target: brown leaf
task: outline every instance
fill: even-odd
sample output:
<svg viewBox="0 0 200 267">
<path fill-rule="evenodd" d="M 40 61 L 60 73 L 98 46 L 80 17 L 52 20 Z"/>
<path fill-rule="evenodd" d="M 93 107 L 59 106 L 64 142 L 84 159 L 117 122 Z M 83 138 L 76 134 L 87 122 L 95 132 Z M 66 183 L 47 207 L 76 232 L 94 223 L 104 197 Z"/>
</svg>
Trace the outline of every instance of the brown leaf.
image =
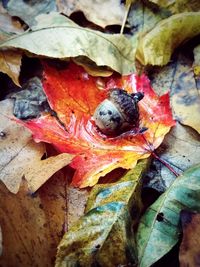
<svg viewBox="0 0 200 267">
<path fill-rule="evenodd" d="M 4 51 L 0 51 L 0 71 L 8 75 L 13 81 L 17 86 L 20 86 L 19 81 L 20 68 L 21 64 L 21 59 L 22 55 L 21 52 L 12 50 L 2 50 Z"/>
<path fill-rule="evenodd" d="M 41 160 L 41 159 L 45 152 L 45 147 L 43 143 L 37 144 L 32 140 L 31 133 L 22 126 L 12 120 L 8 118 L 12 116 L 12 100 L 6 100 L 1 102 L 0 109 L 0 131 L 1 135 L 0 152 L 0 180 L 2 180 L 10 191 L 17 194 L 21 181 L 23 175 L 28 182 L 28 186 L 31 191 L 35 191 L 44 183 L 57 171 L 65 166 L 69 164 L 69 163 L 73 157 L 68 154 L 62 154 L 58 156 L 48 158 L 45 160 Z"/>
<path fill-rule="evenodd" d="M 40 189 L 38 193 L 33 196 L 27 193 L 27 186 L 24 179 L 23 182 L 18 193 L 14 194 L 8 191 L 6 187 L 0 182 L 0 216 L 3 238 L 3 252 L 0 261 L 0 266 L 38 266 L 53 267 L 56 253 L 56 248 L 63 234 L 63 226 L 66 216 L 66 178 L 61 171 L 56 174 Z"/>
<path fill-rule="evenodd" d="M 1 257 L 3 245 L 2 244 L 3 241 L 2 236 L 2 231 L 0 226 L 0 255 Z"/>
<path fill-rule="evenodd" d="M 199 236 L 200 230 L 200 214 L 195 213 L 187 211 L 182 211 L 181 214 L 181 218 L 183 229 L 183 236 L 182 243 L 181 243 L 179 256 L 180 266 L 183 267 L 187 266 L 188 267 L 195 267 L 199 266 L 200 252 L 199 247 L 200 249 L 200 234 Z"/>
<path fill-rule="evenodd" d="M 102 27 L 106 27 L 108 25 L 118 24 L 121 25 L 125 14 L 125 8 L 123 4 L 122 5 L 120 0 L 113 0 L 109 1 L 105 0 L 98 0 L 94 1 L 88 0 L 78 0 L 80 1 L 74 0 L 56 0 L 59 11 L 69 16 L 73 13 L 78 11 L 82 11 L 89 21 L 91 21 L 98 25 Z"/>
</svg>

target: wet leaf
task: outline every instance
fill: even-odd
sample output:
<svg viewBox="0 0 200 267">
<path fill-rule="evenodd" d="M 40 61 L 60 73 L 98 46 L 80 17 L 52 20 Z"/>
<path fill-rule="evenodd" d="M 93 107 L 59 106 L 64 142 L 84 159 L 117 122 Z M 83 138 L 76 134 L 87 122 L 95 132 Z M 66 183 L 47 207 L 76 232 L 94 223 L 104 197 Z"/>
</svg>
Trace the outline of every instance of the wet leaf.
<svg viewBox="0 0 200 267">
<path fill-rule="evenodd" d="M 53 14 L 39 17 L 37 26 L 33 27 L 31 31 L 25 33 L 17 36 L 4 42 L 0 45 L 1 48 L 18 48 L 28 52 L 39 56 L 43 56 L 53 58 L 68 59 L 66 58 L 73 57 L 84 56 L 95 62 L 96 65 L 101 66 L 106 66 L 122 74 L 128 74 L 135 70 L 135 66 L 134 65 L 135 51 L 134 47 L 128 39 L 122 35 L 118 34 L 110 35 L 112 34 L 106 34 L 85 28 L 79 26 L 67 18 L 54 12 Z"/>
<path fill-rule="evenodd" d="M 109 0 L 111 1 L 103 0 L 92 1 L 90 0 L 78 0 L 80 1 L 74 0 L 56 0 L 59 11 L 69 16 L 73 13 L 78 11 L 82 11 L 88 20 L 102 27 L 106 27 L 108 25 L 112 25 L 116 24 L 121 25 L 122 23 L 125 12 L 125 8 L 123 4 L 122 5 L 120 0 Z"/>
<path fill-rule="evenodd" d="M 153 65 L 158 65 L 162 66 L 168 63 L 173 52 L 175 48 L 184 42 L 192 38 L 200 33 L 200 27 L 199 29 L 200 19 L 200 12 L 187 12 L 175 15 L 163 20 L 159 23 L 158 23 L 154 29 L 147 33 L 144 37 L 140 39 L 137 50 L 136 56 L 140 62 L 144 65 L 150 64 Z"/>
<path fill-rule="evenodd" d="M 147 161 L 141 161 L 135 169 L 128 172 L 118 182 L 100 185 L 96 185 L 91 192 L 86 209 L 86 214 L 75 224 L 71 228 L 64 236 L 58 248 L 56 267 L 77 265 L 80 266 L 94 266 L 93 264 L 100 266 L 116 266 L 127 265 L 135 262 L 135 245 L 134 236 L 132 228 L 131 210 L 134 210 L 133 219 L 135 223 L 138 218 L 141 206 L 140 195 L 141 177 L 147 166 Z"/>
<path fill-rule="evenodd" d="M 35 17 L 40 14 L 43 14 L 51 12 L 56 10 L 56 6 L 55 1 L 49 0 L 42 1 L 36 0 L 28 0 L 30 1 L 22 0 L 15 1 L 13 0 L 9 0 L 8 2 L 7 0 L 6 8 L 8 12 L 10 15 L 19 17 L 21 19 L 30 26 L 31 26 L 36 23 L 35 18 Z"/>
<path fill-rule="evenodd" d="M 199 45 L 195 47 L 193 51 L 194 55 L 194 61 L 193 65 L 194 73 L 195 75 L 200 77 L 200 45 Z"/>
<path fill-rule="evenodd" d="M 3 251 L 0 260 L 0 265 L 3 266 L 54 266 L 56 252 L 56 248 L 63 234 L 63 225 L 65 221 L 66 199 L 65 200 L 66 184 L 66 178 L 61 171 L 56 174 L 38 190 L 37 194 L 32 195 L 28 193 L 28 188 L 24 179 L 17 194 L 10 193 L 1 181 L 0 184 L 0 217 L 3 239 Z"/>
<path fill-rule="evenodd" d="M 169 98 L 168 94 L 158 97 L 154 92 L 150 85 L 148 78 L 144 75 L 140 76 L 133 75 L 121 77 L 113 76 L 110 78 L 102 78 L 103 84 L 103 88 L 98 86 L 98 78 L 91 77 L 80 67 L 74 64 L 70 64 L 68 68 L 58 70 L 45 64 L 44 66 L 45 70 L 44 74 L 45 78 L 44 89 L 51 107 L 57 114 L 59 120 L 47 114 L 37 119 L 28 121 L 23 124 L 32 131 L 35 140 L 51 143 L 61 152 L 66 152 L 75 154 L 76 156 L 70 165 L 76 169 L 72 184 L 81 187 L 92 186 L 97 183 L 98 179 L 114 169 L 121 167 L 127 169 L 133 168 L 139 159 L 150 157 L 152 151 L 160 145 L 165 135 L 175 123 L 172 119 L 172 115 L 169 105 Z M 98 104 L 107 97 L 108 91 L 114 87 L 119 87 L 123 88 L 129 92 L 135 92 L 140 91 L 144 92 L 145 98 L 139 103 L 140 111 L 140 126 L 149 128 L 146 132 L 142 134 L 125 135 L 118 138 L 109 138 L 101 133 L 95 125 L 92 116 Z"/>
<path fill-rule="evenodd" d="M 184 174 L 178 177 L 170 186 L 166 192 L 159 197 L 157 201 L 150 206 L 142 217 L 137 231 L 137 242 L 139 262 L 139 266 L 145 267 L 146 266 L 150 266 L 171 250 L 173 246 L 177 243 L 180 237 L 181 232 L 180 219 L 180 211 L 183 209 L 188 209 L 194 211 L 200 211 L 200 203 L 199 199 L 200 191 L 200 166 L 199 164 L 184 172 Z"/>
<path fill-rule="evenodd" d="M 181 219 L 183 230 L 183 237 L 182 242 L 180 248 L 179 258 L 180 264 L 181 267 L 188 266 L 198 266 L 199 264 L 199 254 L 200 240 L 199 236 L 200 228 L 200 214 L 198 213 L 190 212 L 185 210 L 181 212 Z"/>
<path fill-rule="evenodd" d="M 26 180 L 27 180 L 29 189 L 33 192 L 35 191 L 43 184 L 57 171 L 63 167 L 69 164 L 73 156 L 66 154 L 61 154 L 57 156 L 47 158 L 46 160 L 40 160 L 45 153 L 45 148 L 44 144 L 37 144 L 32 140 L 31 133 L 22 126 L 19 125 L 14 121 L 8 118 L 12 116 L 12 103 L 10 100 L 0 101 L 0 118 L 1 116 L 0 125 L 0 137 L 1 141 L 0 146 L 0 179 L 12 193 L 17 193 L 19 189 L 22 177 L 25 176 Z"/>
</svg>

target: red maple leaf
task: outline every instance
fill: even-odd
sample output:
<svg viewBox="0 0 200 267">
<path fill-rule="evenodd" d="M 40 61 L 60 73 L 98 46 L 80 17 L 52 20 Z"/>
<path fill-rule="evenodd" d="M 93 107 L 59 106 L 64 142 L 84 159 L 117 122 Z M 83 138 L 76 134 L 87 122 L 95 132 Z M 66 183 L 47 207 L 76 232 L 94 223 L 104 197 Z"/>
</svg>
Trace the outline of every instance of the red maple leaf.
<svg viewBox="0 0 200 267">
<path fill-rule="evenodd" d="M 133 168 L 139 159 L 143 159 L 149 157 L 154 150 L 160 145 L 165 135 L 175 123 L 170 109 L 168 93 L 162 96 L 158 97 L 151 87 L 148 79 L 145 75 L 139 76 L 134 74 L 122 77 L 114 75 L 109 78 L 100 78 L 89 76 L 83 68 L 72 63 L 65 69 L 59 70 L 44 63 L 44 78 L 43 87 L 51 107 L 57 114 L 58 118 L 49 114 L 43 114 L 41 117 L 25 122 L 25 126 L 31 130 L 36 141 L 42 141 L 53 144 L 59 152 L 65 152 L 75 154 L 75 157 L 70 165 L 76 170 L 73 179 L 72 184 L 80 187 L 92 186 L 97 183 L 100 176 L 103 176 L 115 168 L 121 167 L 126 169 Z M 108 138 L 99 131 L 95 125 L 92 116 L 98 104 L 107 97 L 109 90 L 115 87 L 119 87 L 124 88 L 128 93 L 143 92 L 145 97 L 139 102 L 140 116 L 140 127 L 144 126 L 149 129 L 142 134 L 124 136 L 117 138 Z M 104 86 L 99 86 L 99 79 L 103 82 Z"/>
</svg>

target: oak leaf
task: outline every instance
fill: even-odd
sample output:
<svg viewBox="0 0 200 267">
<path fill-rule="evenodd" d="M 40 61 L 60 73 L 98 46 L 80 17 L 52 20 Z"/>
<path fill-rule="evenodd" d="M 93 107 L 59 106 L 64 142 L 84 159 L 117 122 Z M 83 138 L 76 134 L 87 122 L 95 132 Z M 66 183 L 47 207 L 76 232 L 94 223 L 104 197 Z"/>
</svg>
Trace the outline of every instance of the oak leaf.
<svg viewBox="0 0 200 267">
<path fill-rule="evenodd" d="M 100 177 L 119 167 L 127 169 L 134 168 L 138 160 L 149 157 L 154 149 L 160 145 L 165 135 L 174 124 L 169 104 L 169 97 L 168 93 L 160 97 L 157 96 L 151 87 L 148 78 L 144 75 L 140 76 L 132 75 L 121 77 L 113 75 L 111 78 L 102 78 L 101 82 L 105 85 L 100 87 L 98 78 L 89 76 L 81 67 L 71 63 L 67 68 L 58 70 L 51 66 L 44 64 L 44 89 L 51 107 L 57 113 L 57 118 L 49 114 L 44 114 L 38 118 L 26 122 L 23 124 L 32 131 L 34 139 L 38 141 L 44 141 L 53 144 L 57 151 L 71 153 L 76 155 L 70 166 L 76 169 L 73 179 L 72 184 L 81 188 L 95 185 Z M 149 128 L 144 134 L 128 135 L 122 136 L 118 138 L 108 138 L 99 131 L 95 125 L 92 116 L 98 104 L 107 97 L 108 91 L 114 87 L 119 87 L 124 88 L 127 92 L 132 93 L 139 91 L 144 92 L 144 99 L 139 103 L 140 113 L 140 125 Z"/>
</svg>

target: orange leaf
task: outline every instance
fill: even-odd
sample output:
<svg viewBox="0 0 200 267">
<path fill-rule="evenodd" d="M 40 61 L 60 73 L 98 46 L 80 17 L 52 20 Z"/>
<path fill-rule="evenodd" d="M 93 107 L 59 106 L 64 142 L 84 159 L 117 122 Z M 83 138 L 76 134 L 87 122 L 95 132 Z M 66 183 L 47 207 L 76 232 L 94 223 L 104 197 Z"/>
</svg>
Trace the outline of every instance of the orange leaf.
<svg viewBox="0 0 200 267">
<path fill-rule="evenodd" d="M 140 76 L 132 75 L 122 77 L 114 75 L 108 78 L 103 78 L 104 88 L 97 87 L 99 81 L 97 77 L 93 77 L 87 74 L 82 67 L 70 63 L 67 69 L 58 70 L 44 63 L 44 90 L 48 98 L 49 103 L 52 109 L 56 112 L 59 119 L 47 114 L 24 123 L 32 132 L 35 140 L 51 143 L 61 152 L 71 153 L 76 155 L 71 164 L 72 167 L 76 169 L 73 179 L 72 184 L 81 187 L 92 186 L 97 183 L 100 176 L 103 176 L 112 170 L 119 167 L 128 169 L 134 167 L 138 160 L 149 157 L 152 151 L 160 145 L 165 135 L 175 123 L 172 118 L 169 102 L 169 95 L 157 96 L 151 87 L 148 78 L 144 75 Z M 130 93 L 138 92 L 139 91 L 144 92 L 144 98 L 139 102 L 140 116 L 140 126 L 148 127 L 148 130 L 142 134 L 122 136 L 117 138 L 108 138 L 99 131 L 95 125 L 92 116 L 98 104 L 107 97 L 108 91 L 114 87 L 121 87 Z"/>
</svg>

